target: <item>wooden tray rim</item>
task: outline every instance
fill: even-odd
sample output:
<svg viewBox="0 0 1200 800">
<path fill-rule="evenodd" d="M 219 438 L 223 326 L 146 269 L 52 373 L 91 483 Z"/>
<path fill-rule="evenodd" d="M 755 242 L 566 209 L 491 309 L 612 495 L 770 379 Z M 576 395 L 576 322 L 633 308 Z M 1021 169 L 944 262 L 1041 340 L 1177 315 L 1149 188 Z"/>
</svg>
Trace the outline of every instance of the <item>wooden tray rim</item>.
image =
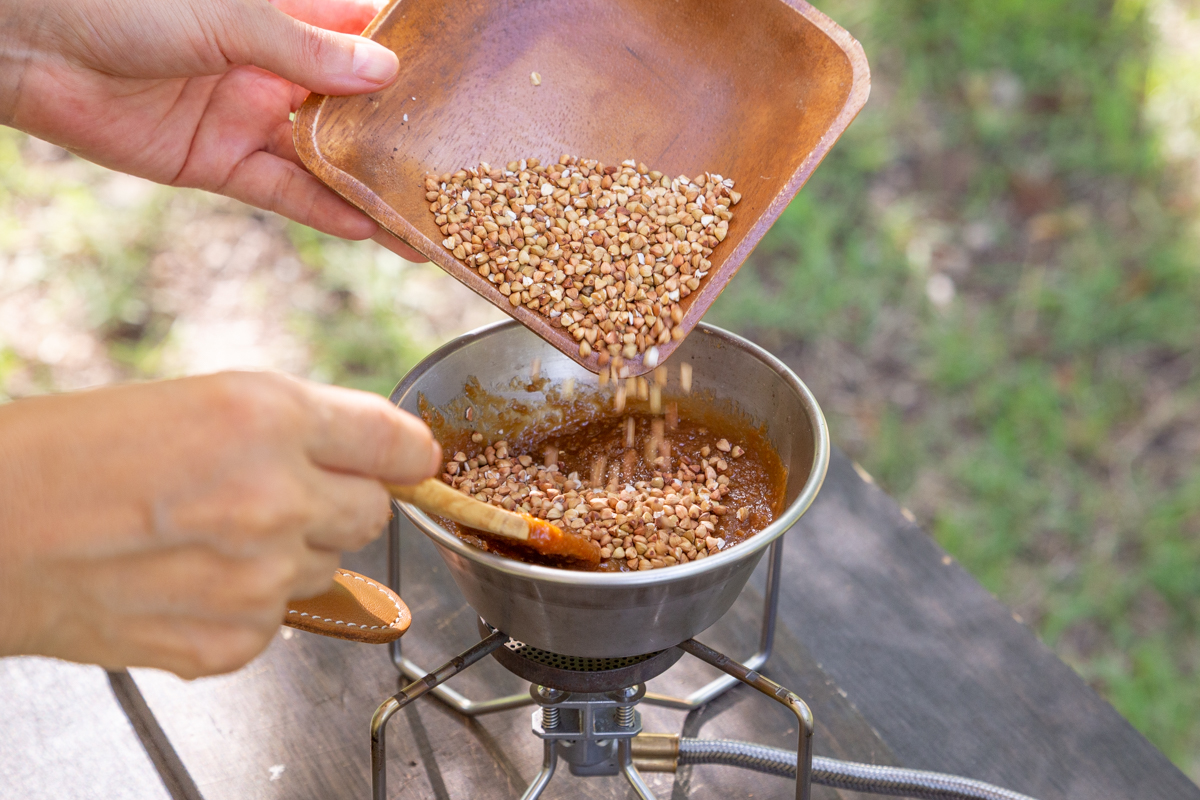
<svg viewBox="0 0 1200 800">
<path fill-rule="evenodd" d="M 582 358 L 576 348 L 561 348 L 547 333 L 555 328 L 548 318 L 521 305 L 515 307 L 490 282 L 425 235 L 370 188 L 326 158 L 318 145 L 316 132 L 321 112 L 328 96 L 311 93 L 294 117 L 293 135 L 295 147 L 304 166 L 331 189 L 375 220 L 381 228 L 423 255 L 485 299 L 521 323 L 591 372 L 599 372 L 596 354 Z M 818 142 L 763 211 L 735 249 L 726 256 L 722 264 L 697 291 L 679 327 L 688 335 L 817 167 L 869 99 L 870 73 L 865 53 L 860 43 L 836 22 L 804 0 L 779 0 L 809 21 L 840 48 L 851 64 L 852 80 L 844 104 Z M 405 0 L 390 0 L 362 33 L 370 39 Z M 631 375 L 641 375 L 651 370 L 640 356 L 628 364 Z M 668 358 L 679 342 L 673 340 L 660 348 L 660 363 Z"/>
</svg>

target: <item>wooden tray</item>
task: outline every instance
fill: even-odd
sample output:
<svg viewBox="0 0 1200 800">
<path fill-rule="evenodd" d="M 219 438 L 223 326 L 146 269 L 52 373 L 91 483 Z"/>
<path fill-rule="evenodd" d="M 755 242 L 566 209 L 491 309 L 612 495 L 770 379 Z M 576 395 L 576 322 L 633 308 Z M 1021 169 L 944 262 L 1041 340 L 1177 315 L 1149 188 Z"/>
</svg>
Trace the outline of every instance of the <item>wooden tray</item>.
<svg viewBox="0 0 1200 800">
<path fill-rule="evenodd" d="M 385 91 L 353 97 L 310 96 L 295 117 L 295 148 L 308 170 L 391 232 L 591 371 L 599 371 L 596 354 L 581 359 L 577 343 L 564 329 L 525 307 L 513 308 L 496 287 L 444 249 L 424 192 L 424 175 L 532 157 L 554 162 L 564 153 L 614 164 L 632 158 L 670 175 L 714 172 L 733 179 L 741 196 L 725 240 L 713 250 L 711 271 L 699 289 L 682 301 L 684 332 L 692 329 L 867 100 L 871 80 L 860 44 L 829 18 L 800 0 L 391 0 L 364 33 L 398 53 L 400 77 Z M 648 371 L 639 358 L 629 363 L 631 375 Z M 674 341 L 659 349 L 661 362 L 676 348 Z M 541 74 L 540 86 L 531 84 L 532 72 Z"/>
</svg>

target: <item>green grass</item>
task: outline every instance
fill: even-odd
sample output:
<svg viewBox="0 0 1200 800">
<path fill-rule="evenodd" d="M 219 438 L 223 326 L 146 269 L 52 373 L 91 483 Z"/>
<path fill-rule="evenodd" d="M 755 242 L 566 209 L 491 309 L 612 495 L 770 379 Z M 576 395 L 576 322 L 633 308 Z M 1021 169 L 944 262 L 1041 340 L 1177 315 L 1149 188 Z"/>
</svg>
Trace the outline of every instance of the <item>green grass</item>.
<svg viewBox="0 0 1200 800">
<path fill-rule="evenodd" d="M 862 40 L 877 74 L 885 74 L 886 95 L 871 102 L 715 306 L 710 318 L 781 348 L 835 342 L 866 366 L 868 412 L 830 409 L 833 433 L 889 491 L 914 508 L 939 541 L 987 586 L 1015 608 L 1142 731 L 1195 778 L 1200 772 L 1200 692 L 1197 688 L 1200 596 L 1200 472 L 1193 452 L 1172 447 L 1174 435 L 1194 431 L 1200 388 L 1200 252 L 1173 200 L 1179 188 L 1142 113 L 1152 40 L 1143 3 L 1084 0 L 905 1 L 824 8 Z M 942 309 L 926 298 L 925 283 L 936 272 L 952 276 L 956 297 Z M 888 401 L 886 387 L 899 378 L 917 383 L 920 401 L 906 409 Z M 972 250 L 970 231 L 988 227 L 992 244 Z"/>
<path fill-rule="evenodd" d="M 433 344 L 414 336 L 403 314 L 398 313 L 394 301 L 401 283 L 397 258 L 377 248 L 336 240 L 299 225 L 290 225 L 289 235 L 303 263 L 315 273 L 318 286 L 334 300 L 315 313 L 296 315 L 296 326 L 311 345 L 313 357 L 313 375 L 315 379 L 387 395 L 401 376 L 432 348 Z"/>
</svg>

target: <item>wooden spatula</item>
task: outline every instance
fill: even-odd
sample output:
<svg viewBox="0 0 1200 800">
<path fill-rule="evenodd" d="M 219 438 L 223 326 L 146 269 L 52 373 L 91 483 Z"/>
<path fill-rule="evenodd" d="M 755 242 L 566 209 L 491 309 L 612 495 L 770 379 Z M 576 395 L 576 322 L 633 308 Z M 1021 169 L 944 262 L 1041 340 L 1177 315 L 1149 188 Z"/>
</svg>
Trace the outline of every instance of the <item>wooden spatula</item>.
<svg viewBox="0 0 1200 800">
<path fill-rule="evenodd" d="M 417 507 L 426 512 L 448 518 L 482 532 L 506 539 L 511 543 L 579 568 L 596 569 L 600 560 L 600 548 L 595 542 L 578 534 L 566 532 L 548 522 L 524 513 L 516 513 L 476 500 L 434 478 L 429 478 L 413 486 L 391 485 L 387 487 L 394 497 Z"/>
<path fill-rule="evenodd" d="M 467 526 L 577 567 L 595 569 L 600 560 L 599 545 L 583 536 L 565 532 L 547 522 L 522 513 L 514 513 L 476 500 L 431 477 L 414 486 L 387 485 L 392 495 L 429 513 L 448 518 Z M 283 625 L 319 634 L 367 643 L 386 643 L 396 640 L 406 632 L 412 620 L 411 613 L 400 597 L 379 582 L 349 570 L 337 569 L 331 590 L 313 598 L 289 602 Z"/>
</svg>

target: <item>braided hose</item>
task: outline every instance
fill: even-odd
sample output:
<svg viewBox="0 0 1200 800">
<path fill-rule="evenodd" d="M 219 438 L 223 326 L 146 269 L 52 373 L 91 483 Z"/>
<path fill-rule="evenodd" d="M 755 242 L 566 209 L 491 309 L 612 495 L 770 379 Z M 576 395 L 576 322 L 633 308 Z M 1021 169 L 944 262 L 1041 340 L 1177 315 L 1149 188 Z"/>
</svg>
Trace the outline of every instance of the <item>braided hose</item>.
<svg viewBox="0 0 1200 800">
<path fill-rule="evenodd" d="M 1033 800 L 1027 796 L 976 780 L 941 773 L 840 761 L 827 758 L 813 757 L 812 780 L 814 784 L 872 794 L 918 798 L 922 800 Z M 731 740 L 708 740 L 681 738 L 679 742 L 678 764 L 717 764 L 744 768 L 795 779 L 796 774 L 796 752 Z"/>
</svg>

